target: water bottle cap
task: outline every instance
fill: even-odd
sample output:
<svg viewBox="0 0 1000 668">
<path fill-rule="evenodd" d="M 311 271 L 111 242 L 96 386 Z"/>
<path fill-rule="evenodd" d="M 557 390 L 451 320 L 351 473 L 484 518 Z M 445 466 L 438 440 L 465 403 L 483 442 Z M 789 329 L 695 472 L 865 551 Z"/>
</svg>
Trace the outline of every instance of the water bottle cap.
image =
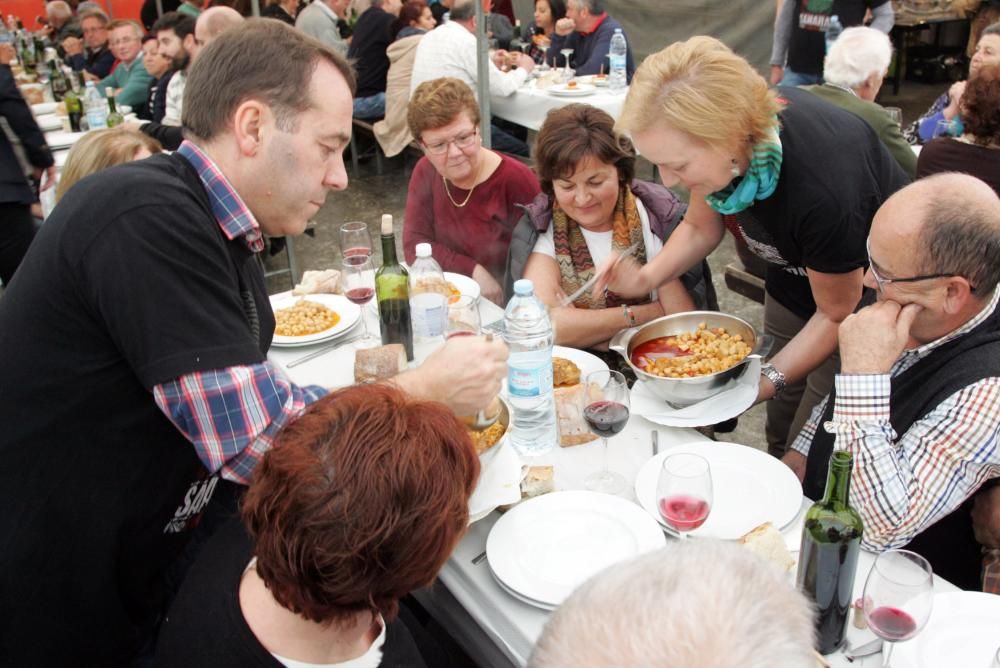
<svg viewBox="0 0 1000 668">
<path fill-rule="evenodd" d="M 620 34 L 622 33 L 622 29 L 620 28 L 616 28 L 615 31 L 616 34 Z"/>
<path fill-rule="evenodd" d="M 421 258 L 428 258 L 432 256 L 432 248 L 430 243 L 423 242 L 417 244 L 415 248 L 416 257 Z"/>
<path fill-rule="evenodd" d="M 520 279 L 514 283 L 514 290 L 517 295 L 525 296 L 533 294 L 533 282 L 529 279 Z"/>
</svg>

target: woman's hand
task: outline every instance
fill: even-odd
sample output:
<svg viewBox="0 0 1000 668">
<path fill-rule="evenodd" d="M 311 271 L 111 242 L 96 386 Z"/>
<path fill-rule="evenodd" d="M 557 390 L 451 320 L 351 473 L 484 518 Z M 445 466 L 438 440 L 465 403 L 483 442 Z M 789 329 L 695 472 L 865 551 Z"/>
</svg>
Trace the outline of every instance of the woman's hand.
<svg viewBox="0 0 1000 668">
<path fill-rule="evenodd" d="M 595 271 L 598 277 L 592 289 L 592 296 L 597 297 L 606 289 L 625 297 L 636 297 L 647 294 L 652 290 L 653 286 L 644 268 L 632 256 L 622 257 L 617 251 L 613 251 Z"/>
<path fill-rule="evenodd" d="M 954 82 L 949 89 L 948 95 L 949 99 L 948 105 L 943 109 L 942 113 L 947 120 L 951 120 L 959 115 L 960 109 L 959 107 L 962 95 L 964 94 L 966 83 L 965 81 Z"/>
<path fill-rule="evenodd" d="M 474 269 L 471 277 L 479 284 L 482 296 L 494 303 L 502 306 L 503 296 L 503 289 L 500 285 L 485 268 L 477 264 Z"/>
<path fill-rule="evenodd" d="M 775 86 L 780 84 L 784 77 L 784 68 L 779 65 L 771 65 L 770 72 L 770 83 Z"/>
</svg>

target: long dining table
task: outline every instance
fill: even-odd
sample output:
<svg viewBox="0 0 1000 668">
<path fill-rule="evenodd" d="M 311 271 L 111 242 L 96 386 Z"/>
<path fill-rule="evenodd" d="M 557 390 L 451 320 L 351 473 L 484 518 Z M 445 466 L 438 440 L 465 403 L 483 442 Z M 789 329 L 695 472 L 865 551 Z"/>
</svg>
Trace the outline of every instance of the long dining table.
<svg viewBox="0 0 1000 668">
<path fill-rule="evenodd" d="M 611 92 L 607 87 L 598 87 L 592 94 L 579 96 L 556 96 L 548 89 L 538 88 L 536 79 L 531 79 L 509 96 L 492 95 L 490 99 L 491 111 L 493 115 L 531 130 L 538 131 L 550 111 L 574 103 L 585 103 L 602 109 L 616 119 L 621 115 L 626 95 L 625 91 Z"/>
<path fill-rule="evenodd" d="M 501 513 L 494 511 L 483 519 L 472 524 L 439 575 L 438 581 L 431 589 L 416 593 L 417 598 L 437 621 L 455 637 L 470 656 L 479 666 L 506 667 L 526 665 L 532 648 L 551 613 L 522 603 L 503 591 L 494 579 L 486 562 L 472 563 L 485 550 L 487 537 Z M 696 441 L 710 440 L 695 430 L 661 426 L 633 413 L 626 428 L 609 442 L 609 468 L 623 475 L 629 484 L 623 496 L 635 502 L 631 484 L 642 465 L 653 456 L 651 432 L 658 432 L 660 451 Z M 600 440 L 588 444 L 569 448 L 557 448 L 548 455 L 532 460 L 531 464 L 553 464 L 556 490 L 583 489 L 586 475 L 599 469 L 604 461 Z M 347 386 L 353 381 L 354 348 L 349 342 L 315 358 L 285 369 L 291 379 L 299 384 L 318 384 L 332 388 Z M 321 348 L 323 344 L 298 348 L 272 348 L 268 358 L 283 367 Z M 798 550 L 804 512 L 813 501 L 803 497 L 798 516 L 781 531 L 792 553 Z M 852 601 L 861 596 L 866 578 L 876 556 L 863 550 L 858 561 Z M 842 651 L 825 657 L 832 667 L 860 666 L 871 667 L 881 665 L 881 655 L 877 654 L 850 662 Z M 502 318 L 503 309 L 481 298 L 480 313 L 484 327 Z M 847 638 L 853 646 L 876 639 L 871 632 L 853 628 L 849 622 Z M 377 314 L 370 306 L 361 310 L 372 332 L 378 332 Z M 935 593 L 955 592 L 957 588 L 940 578 L 934 578 Z M 414 349 L 417 362 L 426 356 L 434 346 Z"/>
</svg>

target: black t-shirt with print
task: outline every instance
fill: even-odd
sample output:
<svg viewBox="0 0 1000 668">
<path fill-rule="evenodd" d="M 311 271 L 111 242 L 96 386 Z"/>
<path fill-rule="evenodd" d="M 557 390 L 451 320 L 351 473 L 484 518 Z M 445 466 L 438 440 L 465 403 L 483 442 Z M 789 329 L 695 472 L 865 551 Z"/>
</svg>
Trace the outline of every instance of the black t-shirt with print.
<svg viewBox="0 0 1000 668">
<path fill-rule="evenodd" d="M 192 166 L 178 154 L 122 165 L 83 180 L 66 194 L 40 232 L 0 304 L 0 492 L 5 511 L 0 517 L 0 656 L 11 665 L 123 665 L 146 639 L 152 619 L 163 605 L 161 575 L 185 543 L 215 487 L 189 442 L 159 410 L 151 393 L 155 386 L 188 373 L 262 362 L 275 326 L 260 269 L 242 240 L 228 241 L 212 215 L 205 190 Z"/>
<path fill-rule="evenodd" d="M 156 647 L 155 668 L 282 668 L 282 664 L 260 643 L 247 623 L 240 604 L 239 591 L 242 576 L 253 555 L 253 540 L 238 519 L 234 518 L 218 530 L 207 543 L 189 572 L 162 626 Z M 412 636 L 401 620 L 394 620 L 386 625 L 386 635 L 382 649 L 381 668 L 425 668 L 425 663 Z"/>
<path fill-rule="evenodd" d="M 825 44 L 825 34 L 832 16 L 836 15 L 842 27 L 846 28 L 862 25 L 867 10 L 883 5 L 890 0 L 788 0 L 798 3 L 798 9 L 792 16 L 793 21 L 787 56 L 787 66 L 795 72 L 822 75 L 826 49 Z"/>
<path fill-rule="evenodd" d="M 885 148 L 872 128 L 862 119 L 803 90 L 781 87 L 778 93 L 788 105 L 779 115 L 781 126 L 780 136 L 783 153 L 778 187 L 771 196 L 735 216 L 750 250 L 769 263 L 765 285 L 769 295 L 802 318 L 809 318 L 816 309 L 806 272 L 806 268 L 825 273 L 846 273 L 867 266 L 866 240 L 874 213 L 890 195 L 908 183 L 909 179 Z"/>
</svg>

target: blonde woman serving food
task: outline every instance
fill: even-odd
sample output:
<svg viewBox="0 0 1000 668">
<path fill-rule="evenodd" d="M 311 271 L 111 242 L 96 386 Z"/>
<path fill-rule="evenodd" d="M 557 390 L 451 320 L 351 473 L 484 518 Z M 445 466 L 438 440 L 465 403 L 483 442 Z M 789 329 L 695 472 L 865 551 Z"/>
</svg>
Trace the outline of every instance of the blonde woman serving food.
<svg viewBox="0 0 1000 668">
<path fill-rule="evenodd" d="M 838 324 L 858 306 L 868 261 L 865 244 L 871 220 L 880 204 L 909 180 L 864 120 L 794 87 L 769 90 L 766 81 L 743 59 L 713 37 L 694 37 L 648 57 L 635 74 L 618 127 L 631 136 L 639 153 L 658 166 L 665 186 L 684 185 L 691 193 L 688 213 L 657 256 L 641 268 L 628 259 L 611 270 L 612 257 L 603 266 L 613 292 L 625 295 L 644 294 L 700 262 L 720 244 L 726 227 L 725 216 L 756 254 L 768 263 L 766 280 L 765 331 L 775 337 L 777 353 L 764 367 L 758 398 L 768 400 L 766 434 L 770 453 L 780 457 L 806 421 L 813 407 L 829 390 L 839 363 L 836 357 Z"/>
</svg>

